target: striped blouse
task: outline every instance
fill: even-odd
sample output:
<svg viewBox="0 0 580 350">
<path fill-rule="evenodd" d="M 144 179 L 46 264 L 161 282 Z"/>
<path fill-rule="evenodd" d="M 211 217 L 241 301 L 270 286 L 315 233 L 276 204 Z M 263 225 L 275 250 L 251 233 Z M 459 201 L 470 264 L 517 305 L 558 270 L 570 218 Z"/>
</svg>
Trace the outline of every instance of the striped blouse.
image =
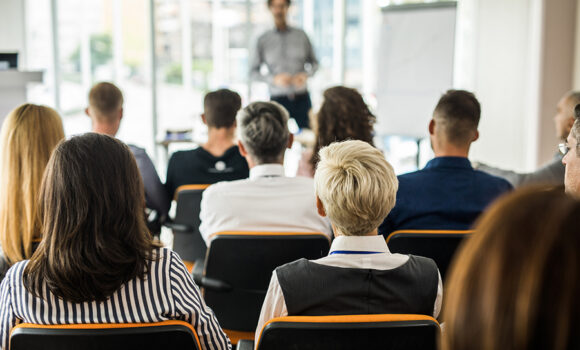
<svg viewBox="0 0 580 350">
<path fill-rule="evenodd" d="M 223 332 L 212 310 L 205 304 L 196 285 L 178 255 L 170 250 L 162 248 L 158 250 L 159 259 L 152 261 L 146 279 L 137 278 L 126 283 L 107 300 L 103 302 L 96 301 L 79 303 L 67 302 L 54 296 L 45 285 L 42 291 L 43 298 L 36 298 L 24 288 L 23 281 L 23 273 L 28 261 L 23 261 L 13 265 L 2 282 L 0 289 L 0 349 L 8 349 L 9 336 L 13 327 L 19 323 L 48 324 L 111 323 L 140 323 L 159 322 L 167 320 L 183 320 L 191 323 L 196 330 L 203 350 L 231 349 L 230 341 Z"/>
</svg>

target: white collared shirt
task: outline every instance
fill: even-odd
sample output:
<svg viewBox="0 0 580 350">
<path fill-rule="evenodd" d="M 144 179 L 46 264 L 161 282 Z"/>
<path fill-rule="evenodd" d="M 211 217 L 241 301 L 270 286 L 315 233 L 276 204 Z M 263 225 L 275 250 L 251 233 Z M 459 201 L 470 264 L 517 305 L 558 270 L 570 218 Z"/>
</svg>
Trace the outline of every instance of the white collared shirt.
<svg viewBox="0 0 580 350">
<path fill-rule="evenodd" d="M 396 268 L 402 265 L 408 261 L 409 255 L 396 254 L 390 253 L 384 238 L 381 234 L 374 236 L 339 236 L 334 239 L 330 249 L 329 255 L 320 259 L 311 261 L 319 264 L 338 267 L 383 270 L 388 270 Z M 288 316 L 288 312 L 283 293 L 277 278 L 276 272 L 274 270 L 270 283 L 262 308 L 255 335 L 255 345 L 257 346 L 261 331 L 263 327 L 269 320 L 279 317 Z M 433 317 L 438 317 L 441 309 L 443 288 L 441 278 L 439 273 L 438 289 L 433 311 Z M 378 254 L 339 254 L 338 251 L 353 251 L 378 252 Z"/>
<path fill-rule="evenodd" d="M 200 213 L 201 224 L 199 229 L 208 247 L 211 240 L 210 236 L 215 233 L 225 231 L 260 231 L 283 232 L 321 232 L 331 237 L 331 227 L 329 221 L 318 214 L 316 207 L 316 202 L 313 179 L 304 177 L 285 177 L 283 165 L 278 164 L 263 164 L 252 168 L 248 179 L 226 182 L 221 182 L 208 187 L 203 194 Z"/>
</svg>

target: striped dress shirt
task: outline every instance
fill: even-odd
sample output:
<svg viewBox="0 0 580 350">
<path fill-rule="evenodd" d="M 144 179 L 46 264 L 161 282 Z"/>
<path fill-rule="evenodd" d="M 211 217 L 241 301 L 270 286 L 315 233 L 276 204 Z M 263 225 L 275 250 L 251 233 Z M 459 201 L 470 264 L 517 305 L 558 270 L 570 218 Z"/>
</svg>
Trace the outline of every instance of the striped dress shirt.
<svg viewBox="0 0 580 350">
<path fill-rule="evenodd" d="M 0 349 L 8 349 L 9 336 L 13 327 L 20 323 L 47 324 L 114 323 L 146 323 L 170 320 L 181 320 L 191 323 L 196 330 L 203 350 L 231 349 L 230 341 L 223 332 L 212 310 L 205 304 L 196 285 L 178 255 L 170 250 L 162 248 L 157 251 L 157 259 L 151 262 L 145 279 L 136 278 L 126 283 L 110 297 L 106 301 L 77 303 L 67 302 L 54 296 L 45 285 L 42 289 L 42 298 L 35 297 L 27 291 L 23 284 L 23 272 L 29 261 L 23 261 L 16 264 L 9 270 L 0 287 Z"/>
</svg>

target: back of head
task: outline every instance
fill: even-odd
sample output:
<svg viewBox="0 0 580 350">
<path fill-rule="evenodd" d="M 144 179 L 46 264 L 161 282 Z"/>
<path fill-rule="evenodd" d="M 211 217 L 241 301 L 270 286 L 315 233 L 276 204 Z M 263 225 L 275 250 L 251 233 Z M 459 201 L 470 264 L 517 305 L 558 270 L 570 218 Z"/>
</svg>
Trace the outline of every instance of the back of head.
<svg viewBox="0 0 580 350">
<path fill-rule="evenodd" d="M 123 102 L 123 95 L 120 89 L 112 83 L 104 82 L 100 82 L 92 87 L 89 93 L 89 108 L 94 112 L 95 116 L 99 121 L 110 122 L 116 118 L 116 113 L 122 108 Z"/>
<path fill-rule="evenodd" d="M 569 104 L 572 108 L 571 110 L 573 111 L 573 109 L 576 105 L 580 104 L 580 91 L 569 91 L 565 96 Z M 574 115 L 569 115 L 572 117 L 574 117 Z"/>
<path fill-rule="evenodd" d="M 473 93 L 462 90 L 448 90 L 439 100 L 434 110 L 433 117 L 437 124 L 438 129 L 443 135 L 437 135 L 445 139 L 449 143 L 459 147 L 462 147 L 470 144 L 476 134 L 481 112 L 480 104 Z"/>
<path fill-rule="evenodd" d="M 254 102 L 249 105 L 240 111 L 238 115 L 238 126 L 240 139 L 247 151 L 257 164 L 274 163 L 279 162 L 283 159 L 285 150 L 288 144 L 290 135 L 287 124 L 289 117 L 288 113 L 284 107 L 275 102 Z"/>
<path fill-rule="evenodd" d="M 219 89 L 221 90 L 214 91 L 207 94 L 204 99 L 204 114 L 208 127 L 217 128 L 229 128 L 233 126 L 235 122 L 237 113 L 241 107 L 241 99 L 238 93 L 227 89 Z"/>
<path fill-rule="evenodd" d="M 29 104 L 24 104 L 10 112 L 4 121 L 0 137 L 1 156 L 0 165 L 0 242 L 3 252 L 10 263 L 29 258 L 32 254 L 32 244 L 34 239 L 40 238 L 40 225 L 38 220 L 36 204 L 42 177 L 52 151 L 64 137 L 64 133 L 61 119 L 56 111 L 48 107 Z"/>
<path fill-rule="evenodd" d="M 353 236 L 364 235 L 376 229 L 383 221 L 395 204 L 398 181 L 392 167 L 385 159 L 381 152 L 365 142 L 352 140 L 334 143 L 320 150 L 320 159 L 314 177 L 316 193 L 323 205 L 327 215 L 336 228 L 344 235 Z"/>
<path fill-rule="evenodd" d="M 43 179 L 40 198 L 40 214 L 42 221 L 43 240 L 25 271 L 29 291 L 38 294 L 44 282 L 56 296 L 69 301 L 105 300 L 125 282 L 143 274 L 154 245 L 144 221 L 144 193 L 142 181 L 134 158 L 127 146 L 112 137 L 90 133 L 63 142 L 53 153 Z"/>
<path fill-rule="evenodd" d="M 373 128 L 376 118 L 369 109 L 362 97 L 356 89 L 349 88 L 342 86 L 335 86 L 324 91 L 324 101 L 313 123 L 314 128 L 316 135 L 316 141 L 312 157 L 310 161 L 314 167 L 318 161 L 318 151 L 323 147 L 328 145 L 333 142 L 348 140 L 361 140 L 373 145 Z"/>
<path fill-rule="evenodd" d="M 488 210 L 476 224 L 476 231 L 456 257 L 446 288 L 443 317 L 446 325 L 443 341 L 443 350 L 526 349 L 578 349 L 580 326 L 576 318 L 580 311 L 580 254 L 576 251 L 580 245 L 580 227 L 577 222 L 580 215 L 580 203 L 567 196 L 560 190 L 532 188 L 518 191 L 500 200 Z"/>
</svg>

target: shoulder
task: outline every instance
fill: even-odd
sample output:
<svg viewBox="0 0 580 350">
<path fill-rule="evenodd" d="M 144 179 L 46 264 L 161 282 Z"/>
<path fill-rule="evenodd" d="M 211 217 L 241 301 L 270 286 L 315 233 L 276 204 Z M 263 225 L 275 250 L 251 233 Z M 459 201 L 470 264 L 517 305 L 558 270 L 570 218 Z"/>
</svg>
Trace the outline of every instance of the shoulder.
<svg viewBox="0 0 580 350">
<path fill-rule="evenodd" d="M 305 269 L 309 263 L 309 259 L 301 258 L 300 259 L 287 263 L 276 268 L 275 272 L 279 280 L 281 278 L 283 279 L 288 276 L 294 274 L 299 271 L 305 271 Z"/>
<path fill-rule="evenodd" d="M 227 195 L 233 190 L 243 188 L 247 185 L 249 179 L 239 179 L 241 180 L 226 181 L 222 181 L 211 185 L 203 192 L 203 196 L 204 200 L 209 197 L 216 196 L 223 194 Z"/>
<path fill-rule="evenodd" d="M 411 183 L 413 182 L 422 180 L 425 177 L 429 176 L 429 172 L 423 169 L 399 175 L 397 177 L 399 181 L 399 185 L 407 183 Z"/>
<path fill-rule="evenodd" d="M 170 158 L 170 161 L 182 161 L 188 159 L 197 157 L 200 152 L 200 150 L 203 148 L 199 147 L 198 148 L 190 150 L 177 151 L 172 154 Z"/>
<path fill-rule="evenodd" d="M 128 144 L 128 146 L 131 151 L 134 155 L 134 156 L 141 155 L 146 155 L 146 153 L 145 149 L 132 144 Z"/>
<path fill-rule="evenodd" d="M 10 280 L 11 284 L 18 283 L 22 280 L 23 274 L 24 269 L 25 269 L 29 262 L 29 260 L 23 260 L 12 265 L 8 270 L 4 278 Z"/>
<path fill-rule="evenodd" d="M 475 175 L 478 179 L 479 184 L 480 183 L 485 183 L 499 187 L 497 188 L 508 190 L 513 188 L 513 187 L 508 181 L 503 178 L 493 175 L 492 175 L 480 170 L 474 170 Z"/>
</svg>

